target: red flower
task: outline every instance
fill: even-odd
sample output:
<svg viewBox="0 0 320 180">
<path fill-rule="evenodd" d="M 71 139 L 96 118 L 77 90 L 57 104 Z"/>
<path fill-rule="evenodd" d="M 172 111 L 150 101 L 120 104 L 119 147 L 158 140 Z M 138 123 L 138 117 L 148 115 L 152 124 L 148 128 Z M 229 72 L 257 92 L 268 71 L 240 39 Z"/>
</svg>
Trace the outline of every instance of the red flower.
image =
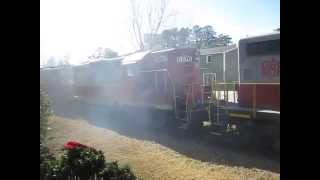
<svg viewBox="0 0 320 180">
<path fill-rule="evenodd" d="M 67 142 L 65 145 L 64 143 L 64 148 L 69 149 L 69 150 L 74 149 L 78 147 L 86 148 L 89 146 L 87 146 L 75 141 L 71 141 Z"/>
</svg>

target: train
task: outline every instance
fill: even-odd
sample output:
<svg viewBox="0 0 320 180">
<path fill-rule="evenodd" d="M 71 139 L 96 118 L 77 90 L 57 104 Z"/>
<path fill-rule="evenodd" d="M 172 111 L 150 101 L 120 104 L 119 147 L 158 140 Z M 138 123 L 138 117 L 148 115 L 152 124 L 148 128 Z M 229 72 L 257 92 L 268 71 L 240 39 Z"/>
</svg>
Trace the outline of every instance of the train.
<svg viewBox="0 0 320 180">
<path fill-rule="evenodd" d="M 273 148 L 276 152 L 280 152 L 280 32 L 271 33 L 259 36 L 245 38 L 240 40 L 238 45 L 239 51 L 239 83 L 237 83 L 236 88 L 238 95 L 238 100 L 237 107 L 230 109 L 229 114 L 235 120 L 229 119 L 234 121 L 245 120 L 246 119 L 250 122 L 244 122 L 247 131 L 251 132 L 251 136 L 258 137 L 257 139 L 263 142 L 271 141 L 265 144 L 271 144 Z M 235 107 L 232 104 L 231 107 Z"/>
<path fill-rule="evenodd" d="M 116 111 L 132 109 L 145 109 L 151 116 L 152 121 L 164 127 L 179 129 L 183 129 L 192 134 L 196 134 L 203 131 L 216 132 L 216 134 L 227 135 L 233 134 L 244 138 L 249 146 L 253 139 L 261 142 L 261 138 L 276 151 L 280 153 L 280 32 L 240 39 L 238 44 L 237 71 L 239 75 L 238 81 L 231 82 L 219 81 L 212 79 L 210 83 L 204 83 L 199 66 L 200 56 L 199 48 L 175 48 L 156 51 L 142 51 L 120 57 L 92 62 L 85 64 L 68 67 L 52 68 L 44 68 L 40 70 L 41 75 L 40 84 L 51 96 L 75 99 L 83 103 L 98 105 L 112 108 Z M 238 96 L 231 101 L 228 94 L 231 86 Z"/>
</svg>

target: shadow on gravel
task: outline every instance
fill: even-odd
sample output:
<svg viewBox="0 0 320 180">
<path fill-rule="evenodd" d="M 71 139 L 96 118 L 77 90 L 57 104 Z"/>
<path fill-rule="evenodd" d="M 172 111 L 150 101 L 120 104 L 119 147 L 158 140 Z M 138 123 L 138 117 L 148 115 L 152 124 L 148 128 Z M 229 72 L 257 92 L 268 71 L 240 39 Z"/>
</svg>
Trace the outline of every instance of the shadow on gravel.
<svg viewBox="0 0 320 180">
<path fill-rule="evenodd" d="M 73 102 L 59 101 L 56 100 L 53 104 L 53 107 L 55 115 L 67 118 L 78 119 L 83 119 L 96 126 L 106 128 L 117 132 L 122 135 L 133 138 L 144 140 L 154 141 L 186 156 L 201 161 L 230 166 L 238 166 L 261 169 L 270 171 L 280 173 L 280 162 L 266 157 L 257 152 L 245 152 L 236 148 L 228 147 L 219 143 L 214 143 L 216 138 L 212 137 L 209 141 L 208 138 L 183 136 L 175 132 L 170 132 L 165 129 L 160 129 L 150 128 L 148 123 L 150 119 L 147 112 L 144 112 L 140 110 L 133 110 L 134 113 L 117 112 L 121 115 L 121 118 L 114 118 L 109 108 L 105 107 L 88 105 Z"/>
</svg>

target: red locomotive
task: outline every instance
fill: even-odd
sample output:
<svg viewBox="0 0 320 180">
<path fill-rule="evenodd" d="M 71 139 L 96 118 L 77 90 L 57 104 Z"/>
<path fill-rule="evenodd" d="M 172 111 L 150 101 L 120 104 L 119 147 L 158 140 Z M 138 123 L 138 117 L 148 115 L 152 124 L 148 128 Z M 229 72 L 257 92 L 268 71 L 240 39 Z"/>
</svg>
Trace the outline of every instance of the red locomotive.
<svg viewBox="0 0 320 180">
<path fill-rule="evenodd" d="M 279 111 L 280 109 L 280 33 L 275 33 L 267 35 L 243 39 L 239 41 L 239 48 L 240 78 L 239 100 L 240 106 L 246 106 L 250 107 L 255 106 L 255 108 L 274 110 Z M 255 92 L 255 96 L 251 95 Z M 256 101 L 254 106 L 254 101 Z"/>
<path fill-rule="evenodd" d="M 250 111 L 245 112 L 253 122 L 254 132 L 255 136 L 261 136 L 261 137 L 271 141 L 275 150 L 280 152 L 280 32 L 243 39 L 239 41 L 239 50 L 240 80 L 238 89 L 239 105 L 250 109 Z"/>
<path fill-rule="evenodd" d="M 52 72 L 50 79 L 48 75 L 51 71 L 45 70 L 41 72 L 41 83 L 49 87 L 59 88 L 57 81 L 66 82 L 69 78 L 71 83 L 60 83 L 65 88 L 69 88 L 71 93 L 76 99 L 89 104 L 98 104 L 108 107 L 119 109 L 146 109 L 157 121 L 161 119 L 168 125 L 176 127 L 185 128 L 190 132 L 195 133 L 202 129 L 210 129 L 210 131 L 218 131 L 222 134 L 239 133 L 251 141 L 248 135 L 256 137 L 267 137 L 272 140 L 279 151 L 280 137 L 280 33 L 242 39 L 239 42 L 239 56 L 238 60 L 239 66 L 239 82 L 233 82 L 238 94 L 238 102 L 228 102 L 228 90 L 224 88 L 227 83 L 221 82 L 212 82 L 210 87 L 204 86 L 201 81 L 199 62 L 200 55 L 198 50 L 193 48 L 175 49 L 169 49 L 153 52 L 149 51 L 139 52 L 126 56 L 107 60 L 103 60 L 73 67 L 71 71 L 63 78 L 51 78 L 55 76 Z M 165 114 L 165 118 L 159 118 L 161 114 Z M 211 95 L 207 95 L 208 88 Z"/>
<path fill-rule="evenodd" d="M 210 110 L 213 112 L 210 112 L 209 119 L 214 126 L 223 126 L 224 133 L 225 131 L 231 132 L 236 128 L 236 132 L 240 132 L 250 145 L 254 139 L 259 141 L 268 145 L 272 145 L 275 151 L 280 151 L 280 32 L 259 36 L 241 39 L 238 44 L 239 54 L 238 63 L 239 61 L 239 82 L 234 83 L 238 96 L 237 102 L 229 102 L 227 96 L 223 96 L 222 98 L 216 98 L 215 93 L 213 96 L 216 101 L 209 102 Z M 213 90 L 224 91 L 224 87 L 226 83 L 217 83 Z"/>
<path fill-rule="evenodd" d="M 74 67 L 74 84 L 73 88 L 76 97 L 85 102 L 92 104 L 97 104 L 125 109 L 136 108 L 142 108 L 147 109 L 151 112 L 156 111 L 160 111 L 168 113 L 175 112 L 178 106 L 185 103 L 187 90 L 186 89 L 187 85 L 197 82 L 199 84 L 201 80 L 200 75 L 198 61 L 198 51 L 193 48 L 186 48 L 184 49 L 170 49 L 152 52 L 147 51 L 135 53 L 124 57 L 103 61 L 99 61 L 79 66 Z M 200 99 L 201 92 L 199 88 L 194 88 L 194 99 Z"/>
</svg>

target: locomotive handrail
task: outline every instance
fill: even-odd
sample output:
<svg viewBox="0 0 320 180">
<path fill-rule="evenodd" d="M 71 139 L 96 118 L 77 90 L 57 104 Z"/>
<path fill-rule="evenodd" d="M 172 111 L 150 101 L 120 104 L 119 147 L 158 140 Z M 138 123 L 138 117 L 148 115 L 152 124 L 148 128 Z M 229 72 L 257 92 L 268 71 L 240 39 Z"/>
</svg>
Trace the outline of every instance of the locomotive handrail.
<svg viewBox="0 0 320 180">
<path fill-rule="evenodd" d="M 243 84 L 280 84 L 280 82 L 268 81 L 232 81 L 232 83 Z M 228 84 L 227 82 L 226 84 Z"/>
<path fill-rule="evenodd" d="M 280 86 L 280 83 L 274 82 L 239 82 L 241 83 L 234 81 L 236 82 L 227 83 L 229 82 L 223 82 L 219 83 L 221 82 L 216 83 L 220 85 L 229 84 L 236 84 L 234 83 L 239 84 L 263 84 L 270 85 L 268 84 L 273 85 L 273 84 L 278 85 L 279 84 Z"/>
<path fill-rule="evenodd" d="M 175 119 L 177 117 L 176 104 L 177 106 L 176 99 L 175 85 L 172 79 L 171 75 L 169 71 L 167 71 L 168 77 L 169 80 L 172 86 L 173 95 L 171 96 L 173 96 L 174 108 L 173 107 L 174 111 Z"/>
<path fill-rule="evenodd" d="M 252 104 L 252 114 L 253 118 L 256 118 L 256 85 L 253 85 L 252 100 L 253 101 Z"/>
<path fill-rule="evenodd" d="M 167 72 L 165 71 L 169 72 L 168 71 L 167 69 L 159 69 L 157 70 L 148 70 L 142 71 L 138 71 L 138 74 L 140 72 L 144 73 L 145 72 Z"/>
</svg>

